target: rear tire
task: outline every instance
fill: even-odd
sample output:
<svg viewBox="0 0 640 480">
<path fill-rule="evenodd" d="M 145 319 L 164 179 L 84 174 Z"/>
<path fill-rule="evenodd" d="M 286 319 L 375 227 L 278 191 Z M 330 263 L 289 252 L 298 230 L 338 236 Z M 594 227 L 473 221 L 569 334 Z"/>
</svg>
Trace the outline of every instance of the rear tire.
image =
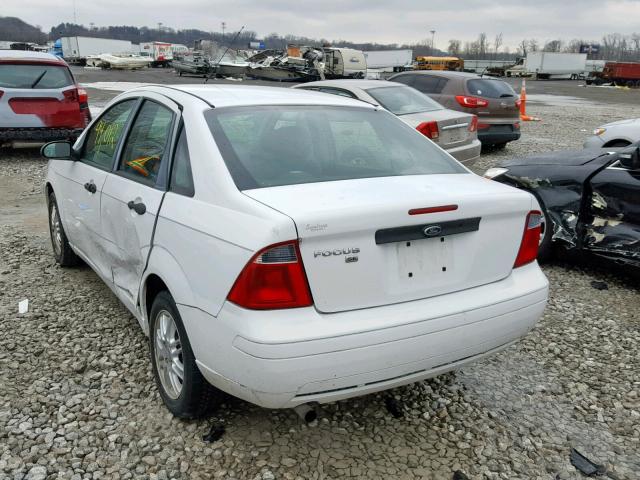
<svg viewBox="0 0 640 480">
<path fill-rule="evenodd" d="M 79 265 L 80 259 L 72 249 L 65 234 L 57 204 L 55 194 L 51 192 L 48 198 L 49 228 L 51 241 L 55 260 L 61 267 L 69 267 Z"/>
<path fill-rule="evenodd" d="M 196 364 L 195 358 L 184 326 L 174 300 L 168 291 L 162 291 L 154 299 L 151 310 L 150 319 L 149 339 L 151 360 L 154 377 L 161 397 L 166 406 L 177 418 L 196 418 L 203 417 L 213 409 L 223 399 L 223 393 L 210 385 L 202 375 Z"/>
</svg>

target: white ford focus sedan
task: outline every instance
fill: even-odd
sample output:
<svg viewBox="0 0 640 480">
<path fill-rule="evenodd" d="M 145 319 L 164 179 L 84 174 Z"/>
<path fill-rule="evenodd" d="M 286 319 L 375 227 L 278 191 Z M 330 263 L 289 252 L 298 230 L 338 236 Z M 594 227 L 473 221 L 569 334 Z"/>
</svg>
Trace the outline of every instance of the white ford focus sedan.
<svg viewBox="0 0 640 480">
<path fill-rule="evenodd" d="M 46 183 L 52 243 L 56 261 L 65 267 L 84 260 L 127 306 L 149 337 L 151 362 L 160 394 L 170 411 L 183 418 L 201 415 L 225 392 L 264 407 L 281 408 L 328 402 L 420 381 L 497 352 L 523 337 L 541 316 L 547 300 L 549 285 L 536 260 L 540 228 L 540 209 L 533 195 L 477 176 L 389 112 L 356 100 L 300 90 L 245 86 L 185 86 L 148 86 L 120 94 L 88 127 L 74 145 L 57 141 L 43 146 L 43 155 L 50 159 Z"/>
</svg>

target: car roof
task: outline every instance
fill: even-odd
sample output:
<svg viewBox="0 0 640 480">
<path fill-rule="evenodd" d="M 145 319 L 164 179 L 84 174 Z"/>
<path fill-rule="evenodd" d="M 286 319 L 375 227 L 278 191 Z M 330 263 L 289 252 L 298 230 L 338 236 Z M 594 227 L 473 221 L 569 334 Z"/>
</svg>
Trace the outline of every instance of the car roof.
<svg viewBox="0 0 640 480">
<path fill-rule="evenodd" d="M 474 73 L 453 71 L 441 70 L 422 70 L 420 71 L 408 71 L 400 73 L 394 76 L 409 74 L 410 75 L 433 75 L 449 77 L 460 78 L 484 78 Z"/>
<path fill-rule="evenodd" d="M 353 88 L 365 89 L 384 87 L 406 87 L 406 85 L 395 82 L 380 80 L 349 79 L 348 79 L 342 79 L 338 80 L 330 80 L 310 82 L 304 84 L 296 85 L 294 88 L 302 89 L 306 87 L 320 87 L 318 86 L 332 87 L 348 89 Z"/>
<path fill-rule="evenodd" d="M 16 50 L 0 50 L 0 62 L 5 62 L 7 63 L 12 62 L 39 63 L 66 65 L 66 62 L 62 59 L 52 54 L 39 52 Z"/>
<path fill-rule="evenodd" d="M 183 84 L 179 85 L 153 85 L 129 91 L 134 92 L 138 90 L 150 90 L 171 97 L 172 93 L 179 91 L 197 97 L 215 107 L 247 106 L 256 105 L 312 105 L 345 106 L 365 108 L 376 108 L 361 101 L 339 96 L 299 89 L 248 85 L 230 85 L 212 84 L 206 85 Z"/>
</svg>

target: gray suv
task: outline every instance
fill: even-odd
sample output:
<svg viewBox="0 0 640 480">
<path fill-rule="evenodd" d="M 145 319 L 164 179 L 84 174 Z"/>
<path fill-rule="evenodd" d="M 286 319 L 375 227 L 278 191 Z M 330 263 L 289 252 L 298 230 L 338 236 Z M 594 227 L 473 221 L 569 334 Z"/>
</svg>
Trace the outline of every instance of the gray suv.
<svg viewBox="0 0 640 480">
<path fill-rule="evenodd" d="M 498 79 L 469 73 L 449 71 L 415 71 L 401 73 L 391 76 L 389 80 L 410 86 L 429 96 L 447 108 L 467 113 L 478 115 L 478 138 L 484 146 L 503 147 L 509 142 L 520 138 L 520 119 L 519 115 L 520 101 L 518 95 L 508 83 Z"/>
</svg>

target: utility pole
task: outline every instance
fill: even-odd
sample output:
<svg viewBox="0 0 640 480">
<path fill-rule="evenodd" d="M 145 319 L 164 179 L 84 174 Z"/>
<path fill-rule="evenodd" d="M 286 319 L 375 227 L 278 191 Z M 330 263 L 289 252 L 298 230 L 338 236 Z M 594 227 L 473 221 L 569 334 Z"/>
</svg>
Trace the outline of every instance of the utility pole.
<svg viewBox="0 0 640 480">
<path fill-rule="evenodd" d="M 73 12 L 74 24 L 77 24 L 76 5 L 76 0 L 73 0 Z"/>
<path fill-rule="evenodd" d="M 162 27 L 163 23 L 162 22 L 158 22 L 158 29 L 160 33 L 162 31 Z"/>
<path fill-rule="evenodd" d="M 432 34 L 431 43 L 431 53 L 433 56 L 434 52 L 434 41 L 436 30 L 430 30 L 431 36 Z"/>
<path fill-rule="evenodd" d="M 222 36 L 222 40 L 224 44 L 225 32 L 226 26 L 226 22 L 222 21 L 224 22 L 221 22 Z"/>
</svg>

